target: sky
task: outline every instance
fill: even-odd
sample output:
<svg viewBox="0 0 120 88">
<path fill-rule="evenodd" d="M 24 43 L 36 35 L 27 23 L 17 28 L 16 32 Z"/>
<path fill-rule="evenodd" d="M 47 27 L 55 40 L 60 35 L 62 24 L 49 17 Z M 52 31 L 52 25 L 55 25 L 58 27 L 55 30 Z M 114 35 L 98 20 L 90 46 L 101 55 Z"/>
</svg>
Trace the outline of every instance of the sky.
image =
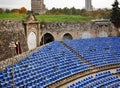
<svg viewBox="0 0 120 88">
<path fill-rule="evenodd" d="M 47 9 L 50 9 L 54 7 L 59 8 L 69 7 L 68 8 L 74 7 L 80 9 L 84 8 L 85 6 L 85 0 L 44 0 L 44 4 L 45 3 Z M 25 7 L 29 10 L 31 10 L 31 0 L 0 0 L 0 8 L 10 8 L 8 9 L 17 8 Z M 94 8 L 98 9 L 99 8 L 112 8 L 111 4 L 112 5 L 113 4 L 115 0 L 92 0 L 92 4 Z M 117 1 L 120 3 L 120 0 Z"/>
</svg>

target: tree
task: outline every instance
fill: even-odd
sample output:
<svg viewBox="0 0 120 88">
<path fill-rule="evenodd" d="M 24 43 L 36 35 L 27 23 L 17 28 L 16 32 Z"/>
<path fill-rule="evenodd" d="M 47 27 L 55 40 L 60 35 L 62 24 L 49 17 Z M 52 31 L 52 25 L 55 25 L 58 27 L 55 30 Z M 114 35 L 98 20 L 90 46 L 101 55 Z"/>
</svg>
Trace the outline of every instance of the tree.
<svg viewBox="0 0 120 88">
<path fill-rule="evenodd" d="M 19 14 L 19 9 L 12 9 L 11 12 L 14 13 Z"/>
<path fill-rule="evenodd" d="M 81 11 L 80 15 L 82 16 L 86 16 L 87 15 L 87 11 L 85 9 L 81 9 Z"/>
<path fill-rule="evenodd" d="M 11 11 L 8 9 L 5 10 L 6 13 L 10 13 Z"/>
<path fill-rule="evenodd" d="M 110 19 L 111 9 L 105 9 L 105 15 L 104 13 L 103 18 L 108 19 Z"/>
<path fill-rule="evenodd" d="M 118 5 L 119 5 L 119 2 L 116 0 L 115 1 L 113 5 L 112 3 L 113 9 L 112 7 L 111 17 L 111 21 L 120 21 L 120 9 Z"/>
<path fill-rule="evenodd" d="M 0 8 L 0 13 L 3 13 L 4 11 L 4 9 L 2 8 Z"/>
<path fill-rule="evenodd" d="M 112 5 L 113 6 L 112 9 L 110 21 L 111 20 L 115 26 L 116 27 L 120 27 L 120 13 L 119 2 L 116 0 L 115 1 Z"/>
<path fill-rule="evenodd" d="M 73 6 L 71 9 L 72 15 L 76 15 L 76 10 Z"/>
<path fill-rule="evenodd" d="M 23 6 L 20 10 L 20 14 L 26 14 L 27 13 L 27 9 L 24 7 Z"/>
<path fill-rule="evenodd" d="M 69 9 L 70 8 L 65 7 L 64 9 L 63 7 L 63 13 L 67 15 L 72 13 L 71 12 Z"/>
</svg>

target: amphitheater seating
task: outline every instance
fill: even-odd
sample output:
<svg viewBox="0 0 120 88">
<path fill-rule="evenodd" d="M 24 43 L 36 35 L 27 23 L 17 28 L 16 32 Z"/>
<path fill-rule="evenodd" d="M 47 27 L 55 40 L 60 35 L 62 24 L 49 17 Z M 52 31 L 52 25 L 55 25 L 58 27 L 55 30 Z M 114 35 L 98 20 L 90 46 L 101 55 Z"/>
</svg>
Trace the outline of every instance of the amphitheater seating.
<svg viewBox="0 0 120 88">
<path fill-rule="evenodd" d="M 90 39 L 72 40 L 72 42 L 68 40 L 64 42 L 66 43 L 66 44 L 70 46 L 76 51 L 80 54 L 90 62 L 96 67 L 98 67 L 114 64 L 119 64 L 120 62 L 120 38 L 116 37 L 112 37 L 114 38 L 96 38 Z"/>
<path fill-rule="evenodd" d="M 22 60 L 18 65 L 17 63 L 14 67 L 15 71 L 15 83 L 16 87 L 35 87 L 41 88 L 60 80 L 77 73 L 90 69 L 90 66 L 89 66 L 85 63 L 79 58 L 77 57 L 72 53 L 64 46 L 59 42 L 54 42 L 44 48 L 42 48 L 39 52 L 35 52 L 32 56 L 28 57 L 26 60 Z M 0 73 L 0 78 L 1 86 L 7 88 L 11 88 L 12 86 L 12 75 L 11 77 L 12 71 L 12 66 L 9 66 L 4 72 Z"/>
<path fill-rule="evenodd" d="M 70 88 L 119 88 L 120 86 L 120 78 L 119 80 L 118 76 L 115 75 L 109 71 L 108 72 L 104 72 L 96 75 L 95 78 L 92 76 L 88 77 L 85 79 L 79 81 L 67 87 Z"/>
<path fill-rule="evenodd" d="M 116 72 L 119 73 L 120 73 L 120 68 L 116 69 Z"/>
<path fill-rule="evenodd" d="M 19 88 L 23 87 L 26 88 L 43 88 L 49 85 L 61 80 L 65 78 L 84 71 L 92 69 L 93 68 L 86 63 L 79 57 L 78 57 L 68 49 L 68 48 L 58 41 L 55 41 L 46 46 L 37 52 L 36 52 L 31 56 L 30 56 L 24 60 L 23 60 L 19 63 L 14 65 L 14 76 L 15 86 Z M 114 37 L 116 38 L 107 38 L 87 39 L 82 39 L 69 41 L 65 41 L 65 43 L 72 47 L 72 48 L 84 57 L 95 66 L 98 67 L 114 64 L 116 64 L 120 63 L 120 54 L 119 50 L 120 46 L 120 38 Z M 3 88 L 12 88 L 12 66 L 9 66 L 4 72 L 0 72 L 0 86 Z M 117 80 L 119 79 L 111 73 L 110 74 L 111 79 L 114 78 Z"/>
</svg>

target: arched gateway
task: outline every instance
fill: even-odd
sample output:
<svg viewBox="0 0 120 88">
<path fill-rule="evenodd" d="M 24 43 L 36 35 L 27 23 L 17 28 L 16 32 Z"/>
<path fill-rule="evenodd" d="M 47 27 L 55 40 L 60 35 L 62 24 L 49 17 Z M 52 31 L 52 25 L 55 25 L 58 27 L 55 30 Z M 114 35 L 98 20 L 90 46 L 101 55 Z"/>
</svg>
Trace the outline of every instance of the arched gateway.
<svg viewBox="0 0 120 88">
<path fill-rule="evenodd" d="M 65 35 L 64 33 L 63 40 L 72 40 L 73 38 L 71 34 L 67 33 Z"/>
<path fill-rule="evenodd" d="M 41 39 L 40 45 L 41 45 L 52 42 L 53 40 L 54 42 L 54 38 L 52 34 L 48 33 L 47 33 L 43 35 Z"/>
</svg>

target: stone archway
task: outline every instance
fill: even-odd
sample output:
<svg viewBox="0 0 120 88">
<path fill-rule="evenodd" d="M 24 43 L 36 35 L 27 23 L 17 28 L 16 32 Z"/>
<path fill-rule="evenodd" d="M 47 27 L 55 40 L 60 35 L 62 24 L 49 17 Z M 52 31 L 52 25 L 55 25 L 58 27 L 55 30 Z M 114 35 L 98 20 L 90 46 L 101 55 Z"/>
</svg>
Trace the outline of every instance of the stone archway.
<svg viewBox="0 0 120 88">
<path fill-rule="evenodd" d="M 28 36 L 28 42 L 27 40 L 29 50 L 31 50 L 37 47 L 37 41 L 36 34 L 34 32 L 30 32 L 30 34 Z"/>
<path fill-rule="evenodd" d="M 69 33 L 67 33 L 63 35 L 63 40 L 72 40 L 73 38 L 71 34 Z"/>
<path fill-rule="evenodd" d="M 107 32 L 103 31 L 99 33 L 99 37 L 108 37 L 108 36 Z"/>
<path fill-rule="evenodd" d="M 47 33 L 43 35 L 41 39 L 40 45 L 41 45 L 52 42 L 53 40 L 54 42 L 54 38 L 52 34 L 48 33 Z"/>
<path fill-rule="evenodd" d="M 83 38 L 91 38 L 91 36 L 90 32 L 83 32 L 82 37 Z"/>
</svg>

